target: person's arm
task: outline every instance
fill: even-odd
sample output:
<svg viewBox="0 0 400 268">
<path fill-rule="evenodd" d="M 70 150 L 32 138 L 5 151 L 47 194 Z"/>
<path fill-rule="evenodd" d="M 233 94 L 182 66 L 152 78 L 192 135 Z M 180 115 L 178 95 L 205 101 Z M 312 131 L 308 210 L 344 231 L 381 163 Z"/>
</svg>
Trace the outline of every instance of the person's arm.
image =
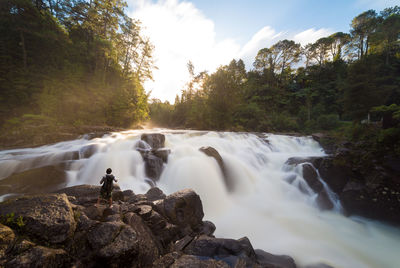
<svg viewBox="0 0 400 268">
<path fill-rule="evenodd" d="M 118 182 L 118 181 L 115 177 L 112 179 L 116 182 Z"/>
<path fill-rule="evenodd" d="M 103 176 L 100 182 L 100 184 L 104 184 L 103 183 L 105 179 L 105 177 Z"/>
</svg>

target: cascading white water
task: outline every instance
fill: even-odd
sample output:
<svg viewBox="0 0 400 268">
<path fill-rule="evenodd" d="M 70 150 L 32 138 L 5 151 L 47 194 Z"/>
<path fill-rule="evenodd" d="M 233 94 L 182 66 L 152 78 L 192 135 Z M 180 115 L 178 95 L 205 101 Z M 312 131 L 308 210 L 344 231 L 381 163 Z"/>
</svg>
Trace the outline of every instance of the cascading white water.
<svg viewBox="0 0 400 268">
<path fill-rule="evenodd" d="M 84 183 L 98 184 L 107 167 L 111 167 L 122 189 L 132 189 L 137 193 L 146 192 L 150 187 L 146 180 L 143 158 L 135 149 L 142 133 L 147 132 L 160 132 L 166 134 L 166 147 L 172 150 L 157 186 L 168 194 L 184 188 L 192 188 L 201 196 L 205 213 L 205 219 L 210 220 L 217 226 L 216 236 L 220 237 L 239 238 L 248 235 L 254 247 L 276 254 L 286 254 L 292 256 L 300 267 L 309 264 L 323 263 L 337 267 L 391 267 L 395 268 L 400 267 L 398 252 L 400 245 L 400 231 L 393 227 L 360 218 L 348 218 L 342 215 L 339 209 L 332 211 L 320 211 L 315 204 L 315 195 L 302 178 L 302 166 L 292 167 L 285 166 L 286 160 L 291 157 L 323 156 L 324 153 L 318 144 L 310 138 L 265 134 L 268 143 L 261 137 L 251 134 L 243 134 L 189 131 L 151 130 L 121 132 L 101 138 L 90 140 L 83 139 L 31 149 L 0 151 L 0 178 L 4 178 L 15 172 L 65 161 L 70 186 Z M 216 161 L 198 150 L 201 146 L 210 146 L 215 148 L 223 158 L 226 174 L 233 186 L 232 190 L 228 191 L 225 185 L 223 174 Z M 90 145 L 97 152 L 88 158 L 82 158 L 83 152 Z M 299 190 L 299 183 L 307 190 L 306 194 Z M 290 185 L 285 178 L 293 177 L 293 181 Z"/>
</svg>

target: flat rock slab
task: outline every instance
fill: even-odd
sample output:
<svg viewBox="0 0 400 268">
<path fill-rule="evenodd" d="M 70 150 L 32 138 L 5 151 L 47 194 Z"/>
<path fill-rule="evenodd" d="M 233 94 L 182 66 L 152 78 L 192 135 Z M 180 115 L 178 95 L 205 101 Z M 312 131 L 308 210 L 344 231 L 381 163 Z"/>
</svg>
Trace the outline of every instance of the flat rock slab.
<svg viewBox="0 0 400 268">
<path fill-rule="evenodd" d="M 8 214 L 15 213 L 15 217 L 22 216 L 25 224 L 24 229 L 29 236 L 52 243 L 59 243 L 64 242 L 67 238 L 73 234 L 76 226 L 73 213 L 70 202 L 65 194 L 48 194 L 44 195 L 26 196 L 9 200 L 0 204 L 0 215 L 4 216 Z"/>
</svg>

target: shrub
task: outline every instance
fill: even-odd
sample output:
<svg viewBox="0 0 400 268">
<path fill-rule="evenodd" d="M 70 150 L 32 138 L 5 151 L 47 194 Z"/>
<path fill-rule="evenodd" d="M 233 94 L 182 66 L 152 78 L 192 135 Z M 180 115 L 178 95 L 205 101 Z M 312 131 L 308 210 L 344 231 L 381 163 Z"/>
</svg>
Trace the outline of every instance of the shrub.
<svg viewBox="0 0 400 268">
<path fill-rule="evenodd" d="M 318 117 L 317 122 L 319 128 L 323 130 L 331 130 L 339 126 L 339 120 L 337 115 L 335 114 L 329 114 L 327 115 L 322 115 Z"/>
</svg>

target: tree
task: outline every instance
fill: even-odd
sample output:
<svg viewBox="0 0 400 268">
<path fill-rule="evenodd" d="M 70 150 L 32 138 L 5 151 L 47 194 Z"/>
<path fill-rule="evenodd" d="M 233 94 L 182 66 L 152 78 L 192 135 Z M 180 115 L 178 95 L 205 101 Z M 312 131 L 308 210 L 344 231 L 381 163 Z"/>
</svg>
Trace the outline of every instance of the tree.
<svg viewBox="0 0 400 268">
<path fill-rule="evenodd" d="M 353 19 L 351 23 L 352 28 L 350 32 L 353 38 L 353 41 L 358 51 L 358 58 L 360 59 L 367 55 L 369 50 L 371 34 L 375 31 L 378 23 L 377 14 L 374 10 L 369 10 L 362 13 Z"/>
</svg>

